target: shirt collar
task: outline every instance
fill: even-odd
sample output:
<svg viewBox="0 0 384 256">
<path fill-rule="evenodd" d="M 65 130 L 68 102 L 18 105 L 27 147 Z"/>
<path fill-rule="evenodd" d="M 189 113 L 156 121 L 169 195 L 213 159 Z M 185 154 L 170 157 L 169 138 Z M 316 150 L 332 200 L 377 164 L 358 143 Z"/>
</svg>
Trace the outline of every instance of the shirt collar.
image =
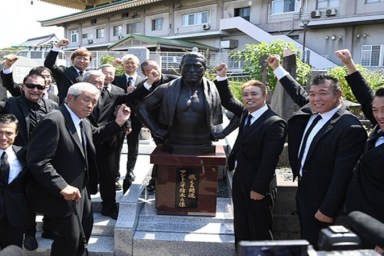
<svg viewBox="0 0 384 256">
<path fill-rule="evenodd" d="M 340 105 L 333 109 L 327 112 L 323 113 L 320 114 L 322 118 L 323 121 L 325 122 L 329 121 L 336 112 L 341 108 L 341 103 Z"/>
<path fill-rule="evenodd" d="M 68 106 L 66 103 L 64 105 L 67 109 L 68 110 L 72 120 L 75 125 L 78 126 L 81 120 Z"/>
<path fill-rule="evenodd" d="M 264 106 L 255 111 L 251 113 L 248 114 L 252 115 L 253 119 L 257 120 L 264 112 L 268 110 L 268 107 L 266 103 Z"/>
</svg>

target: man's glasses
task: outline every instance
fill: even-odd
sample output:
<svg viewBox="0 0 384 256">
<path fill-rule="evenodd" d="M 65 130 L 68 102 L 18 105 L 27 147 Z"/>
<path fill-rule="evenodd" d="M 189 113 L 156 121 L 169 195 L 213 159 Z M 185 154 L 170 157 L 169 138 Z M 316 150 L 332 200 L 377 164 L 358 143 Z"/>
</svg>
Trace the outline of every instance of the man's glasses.
<svg viewBox="0 0 384 256">
<path fill-rule="evenodd" d="M 39 90 L 44 90 L 45 88 L 46 87 L 39 84 L 27 83 L 24 84 L 27 88 L 32 89 L 37 88 Z"/>
</svg>

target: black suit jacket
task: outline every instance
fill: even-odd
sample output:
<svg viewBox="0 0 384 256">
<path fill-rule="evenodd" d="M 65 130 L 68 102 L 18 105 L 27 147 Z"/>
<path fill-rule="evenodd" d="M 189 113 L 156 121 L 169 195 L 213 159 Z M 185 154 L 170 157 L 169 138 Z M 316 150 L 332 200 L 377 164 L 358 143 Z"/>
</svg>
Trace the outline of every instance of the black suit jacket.
<svg viewBox="0 0 384 256">
<path fill-rule="evenodd" d="M 137 89 L 141 88 L 139 92 L 135 95 L 131 96 L 133 100 L 129 100 L 129 97 L 126 98 L 125 101 L 128 106 L 132 108 L 132 113 L 130 118 L 132 126 L 141 127 L 141 121 L 136 117 L 135 110 L 135 104 L 137 104 L 137 100 L 133 98 L 136 97 L 142 93 L 145 93 L 146 90 L 143 85 L 139 87 L 139 83 L 141 85 L 143 84 L 141 83 L 145 78 L 139 75 L 138 75 L 135 81 L 135 84 L 136 88 L 134 91 L 139 90 Z M 113 82 L 112 83 L 121 88 L 127 93 L 127 85 L 128 81 L 126 76 L 124 73 L 123 75 L 117 76 L 115 78 Z M 125 100 L 121 100 L 118 102 L 120 102 Z M 131 94 L 134 92 L 130 93 Z"/>
<path fill-rule="evenodd" d="M 368 146 L 371 142 L 378 130 L 380 129 L 373 115 L 372 108 L 373 92 L 365 80 L 358 71 L 346 77 L 347 82 L 351 88 L 353 93 L 358 101 L 361 105 L 365 116 L 370 120 L 373 125 L 376 125 L 369 136 L 365 150 L 360 159 L 357 165 L 347 193 L 346 205 L 348 212 L 358 210 L 366 213 L 384 223 L 384 174 L 383 170 L 384 156 L 384 144 L 379 145 L 381 146 L 371 148 Z"/>
<path fill-rule="evenodd" d="M 15 179 L 10 183 L 6 184 L 0 179 L 0 219 L 5 216 L 6 216 L 9 221 L 10 225 L 14 227 L 18 227 L 26 225 L 27 215 L 27 204 L 25 192 L 26 186 L 27 171 L 25 159 L 25 150 L 21 149 L 21 147 L 15 146 L 11 146 L 16 154 L 17 158 L 24 167 Z"/>
<path fill-rule="evenodd" d="M 251 190 L 264 195 L 268 192 L 270 187 L 275 185 L 271 183 L 275 174 L 275 169 L 284 145 L 286 134 L 286 122 L 270 109 L 269 109 L 260 116 L 248 129 L 244 130 L 244 126 L 248 112 L 238 100 L 234 98 L 229 89 L 227 80 L 219 81 L 215 81 L 223 106 L 240 119 L 240 123 L 239 132 L 234 145 L 231 151 L 228 161 L 229 169 L 233 171 L 235 162 L 237 162 L 236 170 L 242 170 L 235 173 L 238 182 Z"/>
<path fill-rule="evenodd" d="M 116 86 L 111 84 L 111 89 L 109 92 L 103 91 L 101 96 L 98 99 L 98 103 L 89 118 L 92 124 L 96 127 L 100 127 L 105 125 L 109 122 L 114 121 L 116 117 L 115 113 L 117 110 L 116 98 L 117 99 L 125 95 L 124 90 Z M 121 133 L 117 134 L 111 138 L 107 138 L 107 139 L 101 142 L 105 148 L 113 152 L 116 148 L 120 148 L 121 140 L 123 140 L 125 133 L 121 132 Z M 128 127 L 131 124 L 127 124 Z"/>
<path fill-rule="evenodd" d="M 72 66 L 68 67 L 62 66 L 58 66 L 55 64 L 57 56 L 58 56 L 59 52 L 53 51 L 51 50 L 48 54 L 44 62 L 44 66 L 48 68 L 52 71 L 53 78 L 55 79 L 58 89 L 58 94 L 60 101 L 60 105 L 64 100 L 67 95 L 68 88 L 73 84 L 79 82 L 80 80 L 79 75 L 76 69 Z"/>
<path fill-rule="evenodd" d="M 94 142 L 100 141 L 121 131 L 121 128 L 114 121 L 109 123 L 105 126 L 97 128 L 93 127 L 87 119 L 83 119 L 87 140 L 87 153 L 83 152 L 81 144 L 75 126 L 67 109 L 63 103 L 57 111 L 53 111 L 46 115 L 44 119 L 39 123 L 32 135 L 28 146 L 27 157 L 27 164 L 31 171 L 33 178 L 30 183 L 29 192 L 31 199 L 37 210 L 42 212 L 51 216 L 67 216 L 73 213 L 71 201 L 67 201 L 60 195 L 60 191 L 68 185 L 76 186 L 80 191 L 88 185 L 88 192 L 93 193 L 97 193 L 97 182 L 98 178 L 95 157 L 95 151 Z"/>
<path fill-rule="evenodd" d="M 16 97 L 11 97 L 2 105 L 0 105 L 0 113 L 7 113 L 15 115 L 19 122 L 19 131 L 18 135 L 15 140 L 14 144 L 18 146 L 24 146 L 28 143 L 29 139 L 30 130 L 29 123 L 29 107 L 26 99 L 23 95 Z M 45 107 L 46 113 L 50 112 L 58 107 L 57 103 L 54 102 L 48 99 L 42 99 L 42 102 Z"/>
<path fill-rule="evenodd" d="M 358 119 L 347 110 L 344 104 L 323 127 L 319 131 L 314 138 L 309 149 L 305 163 L 303 167 L 303 179 L 299 184 L 298 195 L 305 198 L 313 208 L 314 212 L 318 209 L 324 214 L 332 218 L 335 218 L 343 204 L 347 186 L 352 175 L 352 171 L 363 149 L 367 134 Z M 298 152 L 306 125 L 312 113 L 310 107 L 305 103 L 308 103 L 305 90 L 289 75 L 288 75 L 279 80 L 282 85 L 295 102 L 302 108 L 294 114 L 288 121 L 288 147 L 290 164 L 295 178 L 299 173 L 299 166 Z"/>
</svg>

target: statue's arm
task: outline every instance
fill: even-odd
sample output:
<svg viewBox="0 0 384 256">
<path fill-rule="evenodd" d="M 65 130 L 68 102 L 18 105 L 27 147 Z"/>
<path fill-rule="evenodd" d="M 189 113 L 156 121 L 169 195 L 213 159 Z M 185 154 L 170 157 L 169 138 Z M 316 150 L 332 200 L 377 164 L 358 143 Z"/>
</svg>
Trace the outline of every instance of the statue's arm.
<svg viewBox="0 0 384 256">
<path fill-rule="evenodd" d="M 161 140 L 165 139 L 168 133 L 168 131 L 159 127 L 158 124 L 154 118 L 155 118 L 152 114 L 151 116 L 151 111 L 159 107 L 163 98 L 164 98 L 166 91 L 166 87 L 162 86 L 159 86 L 155 91 L 144 98 L 138 106 L 136 114 L 137 114 L 139 118 L 144 124 L 147 128 L 151 130 L 152 134 L 156 137 Z"/>
</svg>

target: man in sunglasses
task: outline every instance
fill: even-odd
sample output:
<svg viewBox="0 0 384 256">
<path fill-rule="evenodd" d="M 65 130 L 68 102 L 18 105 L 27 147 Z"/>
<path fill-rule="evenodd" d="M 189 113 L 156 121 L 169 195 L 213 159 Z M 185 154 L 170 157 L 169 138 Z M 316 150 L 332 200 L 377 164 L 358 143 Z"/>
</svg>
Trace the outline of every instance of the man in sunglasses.
<svg viewBox="0 0 384 256">
<path fill-rule="evenodd" d="M 41 74 L 30 72 L 23 80 L 21 87 L 22 93 L 20 96 L 15 97 L 11 97 L 4 102 L 0 102 L 0 114 L 14 114 L 19 121 L 19 133 L 15 140 L 14 145 L 24 147 L 26 147 L 31 135 L 37 124 L 47 113 L 57 108 L 58 104 L 51 100 L 43 97 L 46 87 L 46 80 Z M 35 223 L 36 214 L 33 207 L 29 206 L 28 213 L 27 228 L 24 241 L 24 247 L 29 250 L 35 250 L 38 246 L 36 238 L 35 240 L 36 226 L 36 221 Z M 46 221 L 49 219 L 44 218 L 43 228 L 44 230 L 43 237 L 49 238 L 53 238 L 53 232 L 48 230 L 52 223 Z"/>
</svg>

